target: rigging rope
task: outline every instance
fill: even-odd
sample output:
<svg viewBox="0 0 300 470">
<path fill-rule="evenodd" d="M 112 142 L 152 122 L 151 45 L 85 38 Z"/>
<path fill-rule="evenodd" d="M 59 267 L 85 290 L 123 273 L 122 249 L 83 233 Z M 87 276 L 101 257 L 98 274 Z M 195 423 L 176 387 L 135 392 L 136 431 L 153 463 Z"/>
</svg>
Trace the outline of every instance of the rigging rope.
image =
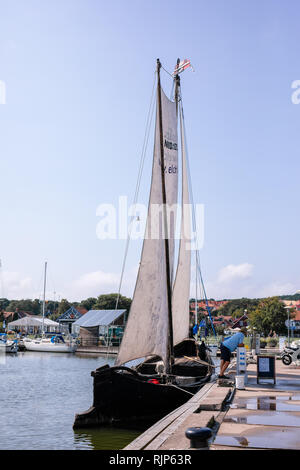
<svg viewBox="0 0 300 470">
<path fill-rule="evenodd" d="M 146 122 L 146 126 L 139 167 L 137 182 L 135 190 L 133 202 L 133 206 L 135 206 L 137 202 L 144 165 L 149 138 L 152 121 L 153 117 L 154 103 L 155 105 L 154 95 L 156 80 L 156 76 L 157 72 L 155 70 L 154 81 L 151 96 L 150 104 L 149 108 Z M 129 226 L 127 237 L 124 257 L 122 267 L 120 279 L 118 291 L 115 308 L 117 311 L 123 279 L 127 257 L 129 247 L 129 243 L 131 238 L 131 234 L 134 218 L 135 220 L 135 215 L 132 215 Z"/>
<path fill-rule="evenodd" d="M 210 307 L 209 307 L 205 288 L 201 270 L 200 255 L 197 245 L 197 231 L 194 202 L 192 186 L 191 175 L 189 163 L 187 144 L 186 145 L 186 160 L 189 183 L 192 212 L 192 224 L 194 232 L 196 235 L 196 247 L 195 251 L 196 273 L 196 277 L 199 273 L 200 283 L 200 287 L 202 287 L 203 293 L 203 297 L 205 301 L 206 307 L 209 317 L 214 335 L 216 336 L 216 334 L 211 315 Z M 185 123 L 183 110 L 183 106 L 182 93 L 180 88 L 180 101 L 179 99 L 181 109 L 183 124 L 183 130 L 185 136 L 186 134 Z M 197 296 L 197 285 L 196 287 L 196 298 Z M 196 284 L 198 281 L 197 276 L 196 278 Z M 197 303 L 197 297 L 196 300 Z"/>
</svg>

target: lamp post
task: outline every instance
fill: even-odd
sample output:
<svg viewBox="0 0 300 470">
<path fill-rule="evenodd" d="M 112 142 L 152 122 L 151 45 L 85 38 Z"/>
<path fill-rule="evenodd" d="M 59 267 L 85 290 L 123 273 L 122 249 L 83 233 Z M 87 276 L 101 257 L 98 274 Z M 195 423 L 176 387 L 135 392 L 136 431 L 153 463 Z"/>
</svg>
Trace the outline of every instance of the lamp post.
<svg viewBox="0 0 300 470">
<path fill-rule="evenodd" d="M 287 311 L 288 315 L 288 346 L 290 346 L 290 310 L 288 307 Z"/>
<path fill-rule="evenodd" d="M 287 321 L 288 335 L 288 346 L 290 346 L 290 310 L 289 306 L 285 306 L 287 307 L 283 307 L 287 310 L 288 319 Z"/>
</svg>

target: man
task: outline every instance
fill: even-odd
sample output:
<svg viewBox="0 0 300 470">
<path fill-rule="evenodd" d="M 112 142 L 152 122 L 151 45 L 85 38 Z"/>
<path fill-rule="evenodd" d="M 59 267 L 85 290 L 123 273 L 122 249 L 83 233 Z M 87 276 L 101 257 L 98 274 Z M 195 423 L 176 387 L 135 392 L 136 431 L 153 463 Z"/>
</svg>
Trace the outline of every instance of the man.
<svg viewBox="0 0 300 470">
<path fill-rule="evenodd" d="M 245 336 L 247 336 L 247 330 L 244 326 L 243 328 L 232 336 L 224 340 L 220 345 L 221 355 L 220 371 L 219 378 L 224 379 L 228 379 L 229 377 L 224 375 L 225 370 L 226 370 L 230 363 L 231 353 L 237 349 L 237 347 L 243 347 L 244 345 L 243 341 Z"/>
</svg>

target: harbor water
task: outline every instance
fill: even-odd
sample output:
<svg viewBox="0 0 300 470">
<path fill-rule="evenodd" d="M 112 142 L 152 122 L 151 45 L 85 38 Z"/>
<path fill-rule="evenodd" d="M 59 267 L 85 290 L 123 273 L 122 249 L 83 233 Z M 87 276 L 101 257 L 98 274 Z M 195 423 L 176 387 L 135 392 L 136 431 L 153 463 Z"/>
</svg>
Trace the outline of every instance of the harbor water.
<svg viewBox="0 0 300 470">
<path fill-rule="evenodd" d="M 2 357 L 0 363 L 0 369 L 1 379 L 0 384 L 1 408 L 0 431 L 0 450 L 62 450 L 85 449 L 97 450 L 112 449 L 121 449 L 138 436 L 141 431 L 110 428 L 76 430 L 72 428 L 76 413 L 87 410 L 92 404 L 93 398 L 93 379 L 90 372 L 107 363 L 112 366 L 116 358 L 73 354 L 43 353 L 26 351 L 15 354 L 7 354 Z"/>
</svg>

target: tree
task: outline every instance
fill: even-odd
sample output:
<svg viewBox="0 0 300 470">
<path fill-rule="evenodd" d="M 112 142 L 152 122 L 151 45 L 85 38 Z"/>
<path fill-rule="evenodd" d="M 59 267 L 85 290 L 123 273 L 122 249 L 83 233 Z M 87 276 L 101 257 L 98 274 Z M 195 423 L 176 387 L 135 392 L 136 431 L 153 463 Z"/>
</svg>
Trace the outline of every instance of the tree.
<svg viewBox="0 0 300 470">
<path fill-rule="evenodd" d="M 37 315 L 41 315 L 42 309 L 42 304 L 40 300 L 39 299 L 35 299 L 32 303 L 32 307 L 31 305 L 32 310 L 29 311 L 31 311 L 35 314 Z"/>
<path fill-rule="evenodd" d="M 5 298 L 1 298 L 0 301 L 0 311 L 5 311 L 10 302 L 9 301 L 9 300 Z"/>
<path fill-rule="evenodd" d="M 287 313 L 283 303 L 279 299 L 278 297 L 271 297 L 262 300 L 254 311 L 251 312 L 249 316 L 251 326 L 256 327 L 259 333 L 263 333 L 266 337 L 270 331 L 274 331 L 278 334 L 285 334 L 287 329 L 285 322 L 287 319 Z"/>
<path fill-rule="evenodd" d="M 22 311 L 29 312 L 33 314 L 40 314 L 40 302 L 37 298 L 33 301 L 30 299 L 23 299 L 21 300 L 14 300 L 10 301 L 9 305 L 8 305 L 6 310 L 11 312 Z"/>
<path fill-rule="evenodd" d="M 116 305 L 116 301 L 118 296 L 118 294 L 114 293 L 110 294 L 106 294 L 98 296 L 96 303 L 93 305 L 92 309 L 95 310 L 111 310 L 115 309 Z M 131 299 L 124 296 L 120 295 L 118 303 L 118 309 L 126 309 L 128 314 L 130 307 L 131 303 Z"/>
<path fill-rule="evenodd" d="M 254 299 L 242 298 L 240 299 L 234 299 L 229 301 L 218 310 L 218 315 L 223 316 L 231 316 L 234 318 L 238 318 L 242 316 L 244 312 L 244 310 L 247 310 L 247 314 L 251 313 L 258 305 L 259 303 L 259 299 Z"/>
<path fill-rule="evenodd" d="M 80 306 L 88 310 L 88 311 L 92 309 L 94 309 L 93 308 L 97 301 L 97 298 L 91 297 L 85 300 L 81 301 Z"/>
<path fill-rule="evenodd" d="M 58 301 L 48 300 L 45 307 L 46 311 L 46 315 L 48 316 L 51 316 L 56 314 L 59 306 L 59 302 Z"/>
<path fill-rule="evenodd" d="M 62 299 L 59 304 L 57 315 L 58 316 L 59 316 L 66 312 L 71 306 L 67 299 Z"/>
</svg>

